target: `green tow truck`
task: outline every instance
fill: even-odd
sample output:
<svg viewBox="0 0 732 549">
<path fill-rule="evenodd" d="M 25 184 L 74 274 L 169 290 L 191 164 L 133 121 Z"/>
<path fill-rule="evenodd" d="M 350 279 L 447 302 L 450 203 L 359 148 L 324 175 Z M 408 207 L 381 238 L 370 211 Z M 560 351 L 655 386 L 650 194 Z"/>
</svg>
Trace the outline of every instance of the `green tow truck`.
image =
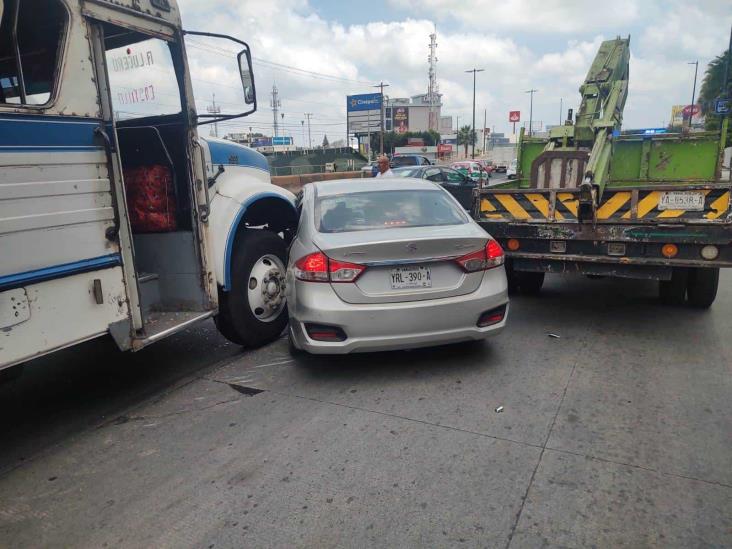
<svg viewBox="0 0 732 549">
<path fill-rule="evenodd" d="M 604 41 L 580 90 L 583 100 L 573 121 L 571 109 L 564 125 L 551 129 L 549 137 L 541 138 L 519 134 L 517 178 L 502 185 L 477 190 L 473 217 L 505 247 L 510 289 L 534 295 L 541 290 L 545 273 L 568 273 L 659 280 L 659 296 L 664 303 L 710 307 L 716 297 L 720 267 L 732 267 L 732 213 L 730 209 L 731 181 L 721 181 L 721 169 L 728 119 L 723 120 L 721 133 L 707 132 L 620 131 L 628 87 L 629 38 Z"/>
</svg>

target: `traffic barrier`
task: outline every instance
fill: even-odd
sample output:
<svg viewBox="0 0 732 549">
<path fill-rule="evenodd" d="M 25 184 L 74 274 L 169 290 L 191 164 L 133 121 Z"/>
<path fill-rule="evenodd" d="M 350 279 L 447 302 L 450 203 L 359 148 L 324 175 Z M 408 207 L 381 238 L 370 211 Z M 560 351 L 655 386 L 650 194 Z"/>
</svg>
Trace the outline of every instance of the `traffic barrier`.
<svg viewBox="0 0 732 549">
<path fill-rule="evenodd" d="M 298 175 L 278 176 L 272 176 L 271 179 L 273 184 L 284 188 L 294 193 L 299 192 L 305 184 L 319 181 L 323 181 L 345 179 L 354 179 L 369 176 L 361 171 L 351 171 L 349 172 L 340 172 L 322 173 Z"/>
</svg>

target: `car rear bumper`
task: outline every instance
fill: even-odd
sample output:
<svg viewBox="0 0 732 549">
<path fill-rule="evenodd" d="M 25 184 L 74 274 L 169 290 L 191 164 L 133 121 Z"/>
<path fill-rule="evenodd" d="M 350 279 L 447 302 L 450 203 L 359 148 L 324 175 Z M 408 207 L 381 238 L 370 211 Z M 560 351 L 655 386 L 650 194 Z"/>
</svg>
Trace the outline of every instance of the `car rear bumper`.
<svg viewBox="0 0 732 549">
<path fill-rule="evenodd" d="M 289 303 L 290 319 L 290 336 L 297 348 L 316 354 L 344 354 L 356 352 L 395 350 L 431 346 L 462 341 L 479 340 L 499 333 L 505 326 L 509 308 L 501 322 L 487 327 L 477 327 L 477 321 L 482 313 L 509 304 L 504 268 L 485 271 L 481 284 L 477 290 L 469 294 L 446 298 L 409 302 L 370 304 L 352 304 L 342 301 L 328 284 L 311 283 L 296 281 Z M 341 328 L 347 336 L 347 340 L 340 342 L 312 340 L 307 334 L 305 327 L 307 323 L 319 324 Z"/>
</svg>

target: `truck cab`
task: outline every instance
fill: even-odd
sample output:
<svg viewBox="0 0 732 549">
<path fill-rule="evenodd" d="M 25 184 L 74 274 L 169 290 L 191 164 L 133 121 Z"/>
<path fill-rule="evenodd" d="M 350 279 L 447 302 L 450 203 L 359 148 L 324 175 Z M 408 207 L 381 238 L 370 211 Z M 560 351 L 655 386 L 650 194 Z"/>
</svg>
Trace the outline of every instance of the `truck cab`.
<svg viewBox="0 0 732 549">
<path fill-rule="evenodd" d="M 280 335 L 286 321 L 283 284 L 286 242 L 297 221 L 292 194 L 271 184 L 266 159 L 254 151 L 233 143 L 199 137 L 200 125 L 243 117 L 257 110 L 249 47 L 237 38 L 183 30 L 178 6 L 171 0 L 0 0 L 0 311 L 0 369 L 109 332 L 122 350 L 136 350 L 213 315 L 223 334 L 240 344 L 260 344 Z M 237 98 L 226 107 L 232 114 L 198 113 L 185 43 L 193 38 L 198 42 L 215 40 L 231 51 L 231 85 L 239 87 Z"/>
</svg>

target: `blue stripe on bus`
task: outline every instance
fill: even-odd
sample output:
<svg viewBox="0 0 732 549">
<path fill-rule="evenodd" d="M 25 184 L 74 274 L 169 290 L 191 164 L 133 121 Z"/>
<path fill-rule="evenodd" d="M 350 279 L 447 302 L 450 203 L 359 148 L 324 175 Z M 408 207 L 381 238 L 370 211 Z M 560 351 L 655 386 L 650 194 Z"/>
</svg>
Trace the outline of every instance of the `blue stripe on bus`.
<svg viewBox="0 0 732 549">
<path fill-rule="evenodd" d="M 73 262 L 7 275 L 0 275 L 0 291 L 2 291 L 51 280 L 91 271 L 108 268 L 121 265 L 121 258 L 120 254 L 110 254 L 108 255 L 86 259 Z"/>
<path fill-rule="evenodd" d="M 99 150 L 102 145 L 101 141 L 97 140 L 94 133 L 95 128 L 100 127 L 101 120 L 89 118 L 50 116 L 0 114 L 0 152 L 34 152 L 77 151 Z"/>
</svg>

